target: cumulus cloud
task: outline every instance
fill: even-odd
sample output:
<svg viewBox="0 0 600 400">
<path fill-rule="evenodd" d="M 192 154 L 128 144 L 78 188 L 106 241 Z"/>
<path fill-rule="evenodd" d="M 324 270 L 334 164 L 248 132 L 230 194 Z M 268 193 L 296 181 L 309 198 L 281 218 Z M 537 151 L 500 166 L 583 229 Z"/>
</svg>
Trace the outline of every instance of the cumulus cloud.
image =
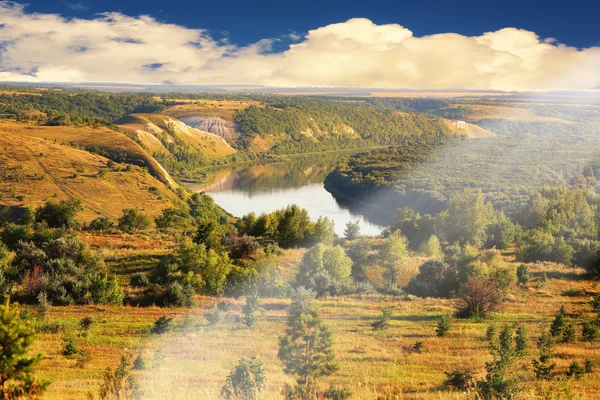
<svg viewBox="0 0 600 400">
<path fill-rule="evenodd" d="M 63 82 L 103 82 L 209 84 L 255 84 L 277 86 L 334 86 L 353 87 L 526 90 L 573 89 L 592 89 L 600 86 L 600 47 L 580 49 L 561 44 L 550 38 L 544 39 L 529 31 L 512 28 L 507 28 L 473 37 L 452 33 L 443 33 L 416 38 L 410 30 L 398 24 L 378 25 L 367 19 L 357 18 L 311 30 L 283 52 L 273 52 L 272 45 L 278 38 L 267 38 L 249 46 L 237 46 L 225 40 L 214 39 L 206 31 L 161 22 L 149 16 L 129 16 L 118 13 L 103 13 L 91 19 L 67 18 L 54 14 L 28 13 L 24 6 L 0 0 L 0 81 Z"/>
</svg>

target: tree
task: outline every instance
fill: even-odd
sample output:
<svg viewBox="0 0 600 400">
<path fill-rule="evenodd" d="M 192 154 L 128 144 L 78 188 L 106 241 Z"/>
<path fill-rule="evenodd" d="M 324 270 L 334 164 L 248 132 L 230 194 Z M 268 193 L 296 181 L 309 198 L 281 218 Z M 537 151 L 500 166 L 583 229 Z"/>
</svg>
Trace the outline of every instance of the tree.
<svg viewBox="0 0 600 400">
<path fill-rule="evenodd" d="M 319 377 L 331 375 L 338 368 L 332 348 L 333 338 L 330 330 L 322 321 L 314 300 L 315 293 L 300 286 L 294 293 L 288 315 L 287 328 L 284 335 L 279 337 L 279 350 L 278 355 L 284 366 L 285 373 L 296 376 L 297 383 L 310 393 L 316 392 Z"/>
<path fill-rule="evenodd" d="M 388 328 L 389 326 L 389 320 L 391 319 L 392 313 L 392 308 L 390 307 L 385 307 L 381 309 L 381 315 L 378 316 L 371 324 L 372 329 L 375 330 L 383 330 Z"/>
<path fill-rule="evenodd" d="M 552 323 L 550 329 L 550 334 L 554 337 L 562 336 L 565 326 L 566 323 L 565 318 L 565 311 L 564 306 L 561 306 L 561 307 L 559 311 L 555 316 L 555 318 Z"/>
<path fill-rule="evenodd" d="M 379 256 L 382 265 L 387 271 L 387 276 L 389 285 L 392 286 L 396 283 L 396 264 L 404 259 L 408 254 L 407 243 L 407 239 L 398 232 L 393 232 L 384 242 L 381 248 Z"/>
<path fill-rule="evenodd" d="M 523 357 L 526 353 L 529 348 L 529 337 L 527 329 L 525 325 L 521 324 L 518 327 L 516 331 L 515 344 L 515 348 L 516 352 L 519 357 Z"/>
<path fill-rule="evenodd" d="M 461 289 L 460 292 L 460 296 L 465 304 L 464 313 L 468 316 L 473 316 L 478 318 L 482 318 L 486 317 L 488 313 L 497 310 L 503 299 L 502 293 L 492 281 L 485 277 L 471 277 Z"/>
<path fill-rule="evenodd" d="M 592 322 L 585 322 L 582 328 L 582 336 L 585 341 L 592 342 L 597 339 L 599 335 L 597 325 Z"/>
<path fill-rule="evenodd" d="M 436 333 L 438 337 L 444 337 L 451 327 L 451 321 L 449 316 L 447 315 L 442 315 L 442 316 L 438 321 L 438 323 L 436 329 Z"/>
<path fill-rule="evenodd" d="M 323 244 L 317 244 L 308 250 L 303 257 L 296 278 L 296 283 L 298 286 L 313 287 L 313 277 L 319 274 L 323 274 L 333 280 L 342 284 L 349 284 L 351 281 L 352 261 L 345 253 L 341 246 L 327 246 Z"/>
<path fill-rule="evenodd" d="M 131 373 L 133 366 L 132 364 L 125 355 L 123 355 L 118 366 L 114 369 L 109 367 L 105 371 L 104 376 L 104 380 L 100 388 L 100 399 L 105 400 L 138 400 L 142 398 L 143 394 L 135 376 Z"/>
<path fill-rule="evenodd" d="M 258 319 L 256 315 L 257 312 L 263 311 L 262 307 L 260 307 L 259 297 L 257 291 L 258 290 L 252 290 L 246 297 L 246 303 L 243 309 L 244 315 L 243 320 L 244 324 L 250 328 L 255 325 Z"/>
<path fill-rule="evenodd" d="M 532 361 L 533 366 L 536 379 L 546 380 L 550 378 L 552 372 L 557 364 L 549 362 L 553 355 L 552 353 L 554 345 L 554 341 L 547 331 L 543 331 L 537 342 L 537 347 L 539 351 L 539 358 Z"/>
<path fill-rule="evenodd" d="M 50 200 L 44 205 L 39 207 L 36 211 L 36 221 L 40 222 L 45 221 L 50 228 L 69 227 L 74 225 L 75 221 L 75 217 L 77 213 L 83 210 L 83 204 L 81 200 L 77 198 L 70 198 L 70 199 L 57 202 L 54 200 Z"/>
<path fill-rule="evenodd" d="M 253 400 L 257 399 L 257 392 L 261 392 L 264 386 L 265 377 L 261 361 L 257 360 L 255 357 L 251 359 L 242 358 L 227 377 L 226 381 L 221 390 L 221 396 L 226 399 Z"/>
<path fill-rule="evenodd" d="M 30 356 L 28 352 L 34 338 L 34 330 L 21 319 L 19 311 L 15 306 L 11 307 L 8 298 L 3 307 L 0 307 L 0 392 L 3 400 L 19 399 L 29 397 L 39 397 L 50 383 L 40 380 L 34 376 L 34 368 L 41 359 L 41 354 Z"/>
<path fill-rule="evenodd" d="M 346 222 L 346 226 L 343 233 L 346 240 L 351 241 L 357 239 L 360 235 L 360 223 L 358 220 L 354 222 L 350 221 Z"/>
<path fill-rule="evenodd" d="M 520 378 L 516 376 L 510 376 L 512 366 L 519 357 L 519 354 L 513 341 L 513 331 L 509 326 L 505 326 L 500 333 L 498 341 L 494 341 L 490 342 L 489 351 L 493 358 L 491 362 L 486 362 L 486 374 L 485 378 L 477 382 L 477 389 L 478 393 L 482 398 L 487 400 L 498 399 L 513 399 L 522 390 L 519 384 Z"/>
<path fill-rule="evenodd" d="M 138 230 L 142 230 L 147 229 L 150 225 L 150 221 L 147 216 L 142 213 L 138 208 L 129 208 L 123 210 L 123 214 L 118 220 L 118 226 L 120 230 L 130 233 Z"/>
<path fill-rule="evenodd" d="M 444 238 L 451 243 L 457 242 L 462 245 L 469 244 L 480 248 L 485 242 L 489 225 L 493 222 L 494 216 L 493 208 L 491 203 L 485 201 L 485 198 L 481 191 L 476 192 L 466 188 L 462 193 L 456 193 L 451 198 L 447 210 L 440 214 L 443 221 L 444 233 Z"/>
<path fill-rule="evenodd" d="M 433 235 L 425 242 L 423 242 L 419 248 L 419 252 L 424 255 L 428 257 L 436 258 L 440 258 L 443 254 L 441 245 L 439 240 L 437 236 Z"/>
</svg>

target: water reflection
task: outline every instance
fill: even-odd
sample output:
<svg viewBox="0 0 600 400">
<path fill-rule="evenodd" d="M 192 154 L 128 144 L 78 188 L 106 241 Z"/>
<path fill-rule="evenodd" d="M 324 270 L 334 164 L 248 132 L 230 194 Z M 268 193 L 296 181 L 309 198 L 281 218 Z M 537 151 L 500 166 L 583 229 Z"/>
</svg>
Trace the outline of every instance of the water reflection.
<svg viewBox="0 0 600 400">
<path fill-rule="evenodd" d="M 291 204 L 297 204 L 307 210 L 313 220 L 323 215 L 334 221 L 336 232 L 341 235 L 348 221 L 360 221 L 362 234 L 375 235 L 384 230 L 382 226 L 368 221 L 360 214 L 353 213 L 338 203 L 332 195 L 323 188 L 323 182 L 328 173 L 333 169 L 340 158 L 349 155 L 341 153 L 333 155 L 298 158 L 285 163 L 255 165 L 215 170 L 211 181 L 205 184 L 188 184 L 189 189 L 197 192 L 204 191 L 210 194 L 219 205 L 232 214 L 239 217 L 253 211 L 258 214 L 262 212 L 271 212 Z"/>
</svg>

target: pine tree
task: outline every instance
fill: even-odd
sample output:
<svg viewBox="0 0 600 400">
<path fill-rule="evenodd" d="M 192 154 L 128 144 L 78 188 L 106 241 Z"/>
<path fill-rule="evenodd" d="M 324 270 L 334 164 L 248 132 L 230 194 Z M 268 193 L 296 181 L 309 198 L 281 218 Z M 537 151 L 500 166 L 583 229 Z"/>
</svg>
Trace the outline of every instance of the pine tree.
<svg viewBox="0 0 600 400">
<path fill-rule="evenodd" d="M 592 322 L 587 322 L 583 324 L 582 332 L 582 336 L 585 341 L 592 342 L 597 339 L 599 335 L 598 333 L 598 329 L 594 323 Z"/>
<path fill-rule="evenodd" d="M 257 322 L 258 318 L 255 314 L 263 310 L 259 304 L 259 299 L 256 289 L 246 296 L 246 303 L 243 309 L 244 314 L 243 321 L 247 327 L 251 328 Z"/>
<path fill-rule="evenodd" d="M 21 320 L 18 308 L 12 307 L 7 299 L 4 306 L 0 308 L 0 392 L 2 400 L 8 400 L 39 396 L 45 389 L 49 383 L 38 379 L 33 374 L 34 368 L 41 358 L 41 354 L 29 356 L 28 351 L 33 341 L 34 335 L 33 329 Z"/>
<path fill-rule="evenodd" d="M 557 314 L 556 313 L 555 318 L 551 325 L 550 330 L 550 334 L 554 337 L 562 336 L 563 330 L 565 326 L 565 311 L 564 306 L 561 306 L 561 308 Z"/>
<path fill-rule="evenodd" d="M 529 348 L 529 337 L 527 329 L 525 325 L 519 325 L 516 331 L 515 344 L 515 349 L 518 356 L 523 357 L 526 353 Z"/>
<path fill-rule="evenodd" d="M 532 362 L 534 370 L 535 376 L 538 379 L 546 380 L 550 378 L 552 372 L 555 368 L 557 364 L 549 362 L 552 357 L 553 353 L 554 342 L 551 336 L 545 331 L 543 331 L 537 343 L 537 347 L 539 351 L 540 355 L 538 359 L 534 359 Z"/>
<path fill-rule="evenodd" d="M 436 329 L 436 333 L 438 337 L 442 337 L 446 335 L 446 333 L 450 330 L 451 326 L 451 322 L 449 317 L 447 315 L 443 315 L 438 321 L 437 327 Z"/>
<path fill-rule="evenodd" d="M 316 293 L 300 287 L 293 296 L 293 300 L 289 310 L 286 333 L 279 338 L 279 350 L 278 355 L 284 366 L 284 371 L 288 374 L 296 376 L 297 381 L 301 388 L 302 392 L 315 393 L 317 389 L 317 381 L 321 377 L 330 375 L 337 370 L 337 365 L 332 348 L 333 340 L 331 332 L 322 321 L 314 300 Z"/>
<path fill-rule="evenodd" d="M 513 342 L 513 331 L 509 326 L 505 326 L 500 333 L 498 341 L 491 341 L 489 348 L 493 360 L 486 363 L 486 375 L 484 379 L 477 382 L 477 391 L 481 398 L 488 399 L 512 399 L 522 390 L 519 384 L 521 379 L 516 376 L 510 376 L 510 370 L 516 360 L 520 357 Z"/>
</svg>

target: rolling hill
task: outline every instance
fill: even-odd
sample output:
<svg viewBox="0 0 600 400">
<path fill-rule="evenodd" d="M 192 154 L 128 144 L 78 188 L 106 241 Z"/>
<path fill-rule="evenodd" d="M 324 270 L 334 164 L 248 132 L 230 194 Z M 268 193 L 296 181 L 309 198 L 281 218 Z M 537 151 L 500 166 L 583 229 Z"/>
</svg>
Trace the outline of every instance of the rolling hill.
<svg viewBox="0 0 600 400">
<path fill-rule="evenodd" d="M 42 127 L 28 124 L 3 121 L 0 124 L 0 188 L 1 204 L 18 207 L 36 207 L 52 198 L 59 200 L 78 196 L 83 202 L 84 209 L 79 218 L 85 223 L 101 215 L 118 218 L 124 208 L 138 207 L 150 216 L 156 216 L 165 208 L 181 205 L 182 201 L 167 186 L 140 167 L 111 162 L 108 158 L 73 145 L 77 143 L 82 146 L 100 143 L 97 138 L 108 139 L 105 135 L 112 134 L 111 139 L 106 141 L 114 146 L 127 144 L 123 134 L 102 129 L 79 127 Z M 127 150 L 131 150 L 133 145 L 129 144 Z"/>
</svg>

